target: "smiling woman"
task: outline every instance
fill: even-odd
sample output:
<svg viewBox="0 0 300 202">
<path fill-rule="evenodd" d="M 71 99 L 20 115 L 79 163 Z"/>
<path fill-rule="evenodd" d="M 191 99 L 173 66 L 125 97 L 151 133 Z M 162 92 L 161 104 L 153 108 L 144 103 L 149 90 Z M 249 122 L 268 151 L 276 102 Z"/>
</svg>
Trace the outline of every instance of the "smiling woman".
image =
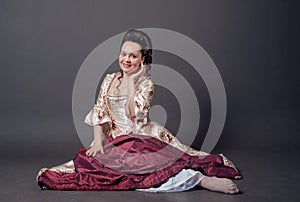
<svg viewBox="0 0 300 202">
<path fill-rule="evenodd" d="M 120 71 L 106 75 L 101 85 L 100 91 L 95 105 L 86 116 L 85 123 L 94 127 L 94 140 L 89 148 L 81 148 L 73 159 L 63 164 L 49 168 L 42 168 L 37 175 L 37 181 L 41 189 L 66 190 L 134 190 L 152 192 L 168 192 L 183 191 L 191 189 L 198 185 L 210 190 L 233 194 L 239 192 L 235 183 L 228 178 L 235 179 L 242 178 L 232 162 L 223 155 L 213 155 L 194 149 L 183 144 L 164 127 L 158 123 L 146 120 L 154 92 L 154 84 L 148 73 L 151 67 L 152 59 L 152 44 L 148 34 L 138 30 L 129 30 L 125 34 L 121 45 L 119 59 Z"/>
</svg>

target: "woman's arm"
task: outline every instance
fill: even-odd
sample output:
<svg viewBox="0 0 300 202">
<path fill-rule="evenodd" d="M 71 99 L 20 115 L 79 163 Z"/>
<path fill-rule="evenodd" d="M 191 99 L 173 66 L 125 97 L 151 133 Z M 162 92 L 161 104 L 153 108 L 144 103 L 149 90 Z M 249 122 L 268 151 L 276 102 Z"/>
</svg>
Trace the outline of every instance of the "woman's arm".
<svg viewBox="0 0 300 202">
<path fill-rule="evenodd" d="M 102 143 L 104 139 L 105 135 L 104 136 L 103 128 L 102 124 L 100 125 L 95 125 L 94 128 L 94 144 L 86 151 L 86 155 L 89 156 L 95 156 L 99 151 L 102 154 L 104 154 L 103 146 Z"/>
<path fill-rule="evenodd" d="M 135 105 L 134 100 L 134 95 L 136 90 L 135 87 L 135 81 L 146 72 L 146 69 L 144 65 L 142 65 L 140 69 L 135 73 L 131 75 L 130 76 L 128 79 L 128 86 L 127 99 L 126 106 L 129 111 L 129 113 L 131 120 L 134 120 L 136 117 L 134 109 Z"/>
<path fill-rule="evenodd" d="M 126 107 L 128 108 L 130 117 L 132 121 L 135 117 L 134 108 L 134 94 L 135 90 L 134 81 L 133 79 L 129 79 L 128 84 L 128 89 L 127 100 L 128 100 L 126 104 L 127 104 Z"/>
<path fill-rule="evenodd" d="M 111 118 L 110 118 L 107 106 L 105 102 L 105 98 L 104 97 L 108 87 L 113 78 L 114 75 L 107 74 L 101 85 L 100 89 L 96 103 L 93 108 L 86 117 L 85 119 L 85 123 L 86 123 L 94 128 L 94 142 L 92 146 L 86 151 L 86 155 L 91 156 L 95 156 L 97 152 L 104 153 L 102 143 L 105 137 L 105 130 L 108 128 L 105 128 L 106 124 L 111 122 Z"/>
</svg>

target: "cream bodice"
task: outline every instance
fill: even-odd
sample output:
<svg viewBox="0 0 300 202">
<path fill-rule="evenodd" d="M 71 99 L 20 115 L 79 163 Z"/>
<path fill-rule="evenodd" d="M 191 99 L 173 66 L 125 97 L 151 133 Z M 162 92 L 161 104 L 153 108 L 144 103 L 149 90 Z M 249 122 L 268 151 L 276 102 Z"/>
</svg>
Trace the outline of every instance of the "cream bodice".
<svg viewBox="0 0 300 202">
<path fill-rule="evenodd" d="M 116 130 L 120 132 L 118 135 L 128 134 L 133 132 L 135 128 L 135 126 L 133 122 L 128 116 L 129 113 L 128 110 L 126 112 L 126 105 L 127 97 L 125 96 L 121 96 L 109 95 L 106 97 L 109 110 L 110 110 L 112 122 L 113 122 L 113 126 L 114 130 Z"/>
</svg>

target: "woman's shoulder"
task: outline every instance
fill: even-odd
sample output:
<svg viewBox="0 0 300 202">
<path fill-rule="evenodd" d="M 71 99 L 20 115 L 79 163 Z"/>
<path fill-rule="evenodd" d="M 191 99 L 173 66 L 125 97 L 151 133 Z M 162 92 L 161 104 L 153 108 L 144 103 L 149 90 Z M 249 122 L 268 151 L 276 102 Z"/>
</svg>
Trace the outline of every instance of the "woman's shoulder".
<svg viewBox="0 0 300 202">
<path fill-rule="evenodd" d="M 105 78 L 113 78 L 116 74 L 118 72 L 114 72 L 112 73 L 107 73 L 105 76 Z"/>
<path fill-rule="evenodd" d="M 112 82 L 115 77 L 119 75 L 119 72 L 114 72 L 112 73 L 107 73 L 104 78 L 103 81 L 104 82 Z"/>
<path fill-rule="evenodd" d="M 151 76 L 144 75 L 142 76 L 138 79 L 136 86 L 137 84 L 137 89 L 142 91 L 143 92 L 148 92 L 149 94 L 149 91 L 151 96 L 154 92 L 154 84 L 152 80 Z"/>
<path fill-rule="evenodd" d="M 115 73 L 107 73 L 104 77 L 101 83 L 101 89 L 107 89 L 109 87 L 113 80 L 115 76 Z"/>
<path fill-rule="evenodd" d="M 105 77 L 105 80 L 107 78 L 108 79 L 112 79 L 116 77 L 121 77 L 122 75 L 122 73 L 120 72 L 115 72 L 111 73 L 107 73 Z"/>
</svg>

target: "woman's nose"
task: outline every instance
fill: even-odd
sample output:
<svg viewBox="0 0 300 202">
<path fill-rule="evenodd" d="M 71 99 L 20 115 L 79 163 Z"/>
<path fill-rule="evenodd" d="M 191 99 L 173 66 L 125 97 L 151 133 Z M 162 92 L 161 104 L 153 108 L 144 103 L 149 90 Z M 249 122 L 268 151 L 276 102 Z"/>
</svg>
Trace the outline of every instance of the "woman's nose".
<svg viewBox="0 0 300 202">
<path fill-rule="evenodd" d="M 126 63 L 127 62 L 130 62 L 130 56 L 128 54 L 125 58 Z"/>
</svg>

